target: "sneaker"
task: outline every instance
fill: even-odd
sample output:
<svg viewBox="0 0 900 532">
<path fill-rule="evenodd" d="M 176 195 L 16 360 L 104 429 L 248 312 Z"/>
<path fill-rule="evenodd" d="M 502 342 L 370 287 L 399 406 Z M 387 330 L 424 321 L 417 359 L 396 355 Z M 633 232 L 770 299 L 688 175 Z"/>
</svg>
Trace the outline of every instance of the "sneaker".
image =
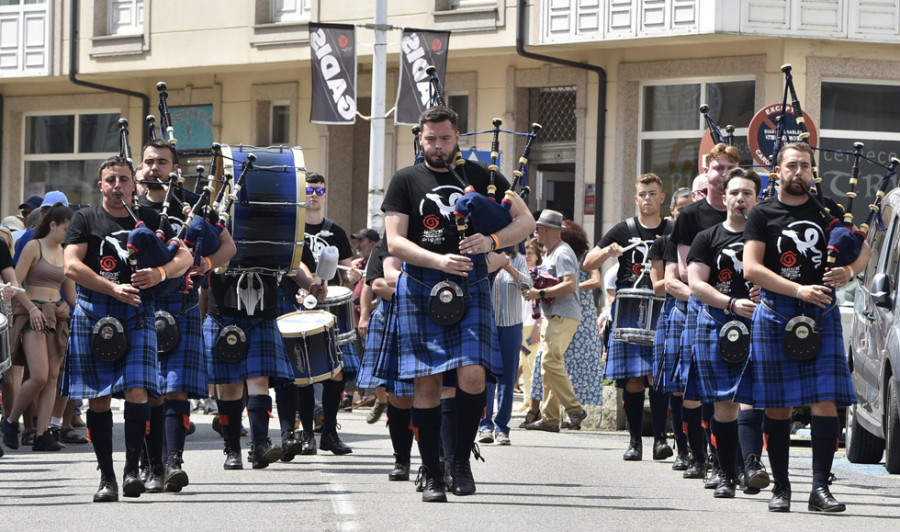
<svg viewBox="0 0 900 532">
<path fill-rule="evenodd" d="M 511 442 L 509 436 L 503 432 L 497 431 L 494 435 L 494 440 L 497 445 L 507 446 L 511 445 Z"/>
<path fill-rule="evenodd" d="M 373 424 L 377 422 L 385 411 L 387 407 L 387 403 L 376 402 L 373 406 L 370 412 L 365 419 L 368 424 Z"/>
<path fill-rule="evenodd" d="M 2 429 L 2 437 L 4 445 L 14 450 L 19 448 L 19 422 L 11 422 L 7 419 L 3 419 L 0 423 L 0 429 Z"/>
<path fill-rule="evenodd" d="M 582 409 L 580 410 L 567 413 L 570 423 L 569 429 L 574 430 L 580 430 L 582 422 L 587 418 L 587 412 Z"/>
<path fill-rule="evenodd" d="M 489 429 L 484 429 L 479 431 L 476 440 L 478 443 L 485 444 L 489 444 L 494 442 L 494 438 L 493 431 Z"/>
<path fill-rule="evenodd" d="M 559 426 L 555 424 L 550 423 L 542 419 L 532 423 L 525 423 L 523 428 L 527 430 L 540 430 L 550 432 L 559 432 Z"/>
<path fill-rule="evenodd" d="M 32 446 L 32 451 L 37 452 L 53 452 L 62 450 L 62 446 L 59 442 L 55 441 L 49 429 L 42 434 L 36 437 L 33 445 Z"/>
</svg>

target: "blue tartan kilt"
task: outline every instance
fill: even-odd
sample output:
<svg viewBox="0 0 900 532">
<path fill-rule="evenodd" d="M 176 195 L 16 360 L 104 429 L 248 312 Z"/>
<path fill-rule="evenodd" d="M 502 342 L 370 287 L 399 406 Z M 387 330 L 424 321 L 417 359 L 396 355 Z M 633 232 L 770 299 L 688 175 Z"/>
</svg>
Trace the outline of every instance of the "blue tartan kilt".
<svg viewBox="0 0 900 532">
<path fill-rule="evenodd" d="M 663 359 L 661 365 L 657 360 L 655 384 L 657 390 L 668 393 L 683 391 L 687 373 L 687 364 L 682 362 L 681 351 L 681 338 L 686 320 L 687 302 L 675 299 L 674 305 L 667 316 L 666 331 L 663 348 Z"/>
<path fill-rule="evenodd" d="M 697 329 L 697 323 L 698 315 L 702 302 L 694 296 L 690 296 L 687 305 L 687 309 L 684 327 L 682 331 L 681 342 L 681 357 L 680 362 L 684 369 L 684 375 L 687 376 L 687 369 L 690 365 L 691 359 L 693 355 L 693 350 Z"/>
<path fill-rule="evenodd" d="M 204 344 L 202 330 L 202 317 L 199 305 L 199 294 L 197 289 L 193 289 L 186 293 L 172 293 L 156 299 L 157 309 L 169 311 L 175 318 L 181 331 L 181 341 L 173 350 L 166 354 L 158 354 L 159 370 L 159 389 L 161 394 L 173 392 L 187 392 L 190 398 L 207 398 L 208 392 Z"/>
<path fill-rule="evenodd" d="M 691 366 L 687 384 L 685 388 L 685 399 L 709 403 L 732 399 L 746 362 L 741 364 L 731 364 L 722 359 L 719 353 L 719 331 L 726 322 L 731 321 L 732 316 L 726 316 L 723 310 L 710 307 L 706 304 L 702 304 L 698 317 L 698 324 Z M 750 328 L 750 320 L 738 318 Z"/>
<path fill-rule="evenodd" d="M 617 386 L 621 387 L 625 384 L 619 381 L 623 379 L 642 377 L 653 374 L 653 346 L 645 346 L 630 344 L 613 339 L 614 328 L 612 328 L 604 373 L 604 379 L 613 379 L 617 381 Z M 612 304 L 611 315 L 615 317 L 616 303 Z"/>
<path fill-rule="evenodd" d="M 654 367 L 653 377 L 654 387 L 658 387 L 659 380 L 661 375 L 664 362 L 665 352 L 665 340 L 669 321 L 668 317 L 675 303 L 675 298 L 669 296 L 666 299 L 660 312 L 654 335 L 653 356 L 653 369 Z"/>
<path fill-rule="evenodd" d="M 374 310 L 370 318 L 364 354 L 357 378 L 357 387 L 362 388 L 370 388 L 385 387 L 387 391 L 399 397 L 411 397 L 413 393 L 413 387 L 410 383 L 401 381 L 388 381 L 374 376 L 375 363 L 380 350 L 397 351 L 397 338 L 396 329 L 397 321 L 390 300 L 382 300 Z"/>
<path fill-rule="evenodd" d="M 824 401 L 835 401 L 839 407 L 857 402 L 855 395 L 843 342 L 843 334 L 838 307 L 832 306 L 821 318 L 821 349 L 814 359 L 801 362 L 791 358 L 783 351 L 782 344 L 786 322 L 796 315 L 805 314 L 814 318 L 819 316 L 820 309 L 814 305 L 802 302 L 794 298 L 763 290 L 752 321 L 750 363 L 741 376 L 741 389 L 738 396 L 759 408 L 790 407 Z M 752 390 L 747 398 L 746 387 Z"/>
<path fill-rule="evenodd" d="M 469 284 L 470 298 L 466 301 L 467 311 L 461 323 L 447 327 L 434 323 L 428 315 L 428 301 L 432 287 L 443 279 L 451 280 L 465 287 L 466 279 L 432 269 L 419 267 L 405 263 L 393 298 L 398 314 L 398 350 L 394 352 L 380 352 L 377 360 L 374 376 L 388 380 L 410 380 L 418 377 L 437 374 L 468 365 L 479 365 L 484 367 L 488 374 L 502 375 L 502 368 L 493 365 L 492 344 L 496 326 L 492 308 L 490 284 L 484 255 L 474 255 L 473 261 L 475 267 L 469 274 Z"/>
<path fill-rule="evenodd" d="M 78 286 L 77 304 L 72 314 L 67 353 L 60 380 L 60 394 L 75 399 L 89 399 L 110 396 L 121 397 L 124 390 L 144 388 L 150 397 L 159 396 L 158 377 L 157 342 L 155 323 L 155 305 L 152 298 L 144 298 L 138 309 L 106 295 Z M 121 321 L 129 337 L 130 350 L 116 362 L 102 362 L 92 354 L 91 336 L 96 320 L 108 316 L 114 316 Z"/>
<path fill-rule="evenodd" d="M 337 346 L 342 364 L 342 368 L 341 372 L 343 376 L 343 381 L 346 382 L 352 381 L 357 378 L 358 373 L 360 366 L 360 361 L 356 346 L 356 339 L 353 339 Z"/>
<path fill-rule="evenodd" d="M 275 319 L 247 317 L 231 317 L 208 315 L 203 324 L 204 343 L 207 347 L 206 352 L 207 373 L 210 384 L 225 384 L 241 382 L 251 377 L 269 376 L 269 387 L 276 387 L 286 383 L 294 383 L 293 367 L 287 356 Z M 225 363 L 215 354 L 215 343 L 222 328 L 234 324 L 245 331 L 248 345 L 247 354 L 241 362 Z"/>
</svg>

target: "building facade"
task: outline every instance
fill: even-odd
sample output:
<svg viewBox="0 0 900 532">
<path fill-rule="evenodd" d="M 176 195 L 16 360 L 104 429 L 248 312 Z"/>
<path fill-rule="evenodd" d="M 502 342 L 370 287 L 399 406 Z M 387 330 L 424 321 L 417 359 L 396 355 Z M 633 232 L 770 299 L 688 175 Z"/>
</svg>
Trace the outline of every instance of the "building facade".
<svg viewBox="0 0 900 532">
<path fill-rule="evenodd" d="M 529 162 L 530 205 L 536 210 L 548 206 L 572 213 L 595 241 L 611 225 L 634 212 L 632 184 L 638 174 L 651 171 L 663 177 L 667 193 L 686 185 L 698 171 L 697 154 L 705 125 L 697 108 L 707 103 L 719 125 L 732 124 L 746 163 L 752 162 L 747 134 L 751 118 L 759 109 L 781 102 L 784 88 L 783 64 L 790 63 L 799 100 L 817 128 L 821 147 L 850 149 L 856 139 L 866 143 L 865 155 L 885 163 L 900 151 L 900 121 L 894 120 L 900 87 L 900 0 L 414 0 L 388 2 L 387 102 L 394 101 L 398 83 L 400 27 L 451 30 L 445 87 L 449 102 L 462 114 L 462 131 L 488 131 L 495 116 L 503 119 L 503 129 L 526 133 L 534 121 L 544 126 Z M 101 160 L 118 151 L 118 118 L 130 120 L 132 151 L 138 152 L 144 130 L 145 101 L 156 115 L 157 83 L 165 80 L 172 115 L 193 125 L 189 137 L 178 138 L 184 172 L 191 173 L 196 164 L 209 165 L 209 143 L 302 146 L 306 167 L 327 176 L 330 195 L 328 216 L 353 230 L 367 225 L 369 126 L 374 32 L 361 25 L 373 23 L 375 2 L 307 0 L 171 1 L 167 0 L 0 0 L 0 213 L 11 214 L 24 197 L 55 189 L 65 190 L 75 204 L 97 202 L 96 170 Z M 358 24 L 358 117 L 354 125 L 311 125 L 309 21 Z M 384 176 L 413 162 L 411 129 L 387 121 Z M 822 151 L 818 160 L 826 191 L 840 197 L 852 164 L 845 155 Z M 510 176 L 525 140 L 520 136 L 502 136 L 503 172 Z M 463 137 L 462 150 L 489 150 L 490 134 Z M 859 197 L 876 187 L 882 170 L 865 166 Z"/>
</svg>

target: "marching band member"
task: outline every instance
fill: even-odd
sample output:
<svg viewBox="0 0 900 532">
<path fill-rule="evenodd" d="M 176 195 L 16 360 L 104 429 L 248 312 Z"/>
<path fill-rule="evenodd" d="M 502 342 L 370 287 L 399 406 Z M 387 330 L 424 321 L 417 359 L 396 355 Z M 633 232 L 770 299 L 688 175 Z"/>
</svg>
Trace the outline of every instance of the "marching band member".
<svg viewBox="0 0 900 532">
<path fill-rule="evenodd" d="M 769 511 L 790 512 L 791 486 L 788 474 L 791 416 L 791 406 L 810 404 L 812 412 L 812 489 L 808 501 L 809 511 L 842 512 L 846 506 L 834 498 L 829 489 L 832 463 L 840 430 L 837 408 L 856 401 L 843 344 L 843 333 L 832 290 L 847 283 L 869 260 L 871 250 L 866 242 L 859 257 L 849 266 L 826 269 L 827 242 L 823 215 L 808 196 L 812 181 L 812 150 L 806 143 L 790 143 L 778 152 L 776 172 L 781 182 L 776 198 L 751 210 L 744 234 L 744 257 L 745 277 L 762 288 L 760 304 L 753 317 L 750 362 L 742 377 L 741 388 L 751 387 L 753 405 L 766 408 L 764 429 L 774 486 Z M 812 327 L 803 323 L 787 331 L 790 320 L 802 315 L 816 318 L 817 325 Z M 806 360 L 796 353 L 809 349 L 813 358 Z M 815 349 L 815 339 L 821 344 Z"/>
<path fill-rule="evenodd" d="M 389 380 L 414 379 L 415 389 L 411 416 L 422 459 L 423 502 L 445 502 L 444 481 L 439 464 L 441 429 L 441 393 L 443 372 L 455 370 L 457 377 L 457 446 L 452 465 L 454 495 L 468 495 L 476 492 L 469 459 L 485 401 L 485 371 L 491 369 L 491 350 L 493 327 L 486 253 L 523 240 L 534 228 L 534 221 L 520 197 L 515 195 L 510 211 L 511 223 L 491 236 L 477 233 L 463 237 L 452 220 L 453 198 L 464 192 L 456 180 L 463 171 L 469 184 L 484 195 L 489 181 L 488 172 L 477 164 L 463 170 L 447 160 L 455 154 L 459 139 L 457 114 L 449 108 L 437 105 L 421 113 L 419 138 L 424 149 L 425 163 L 401 169 L 392 179 L 383 206 L 390 254 L 405 262 L 395 294 L 400 330 L 399 353 L 382 354 L 375 375 Z M 449 286 L 429 301 L 433 285 L 447 282 L 466 286 L 469 297 L 454 297 L 455 289 Z M 498 183 L 497 197 L 501 196 L 509 186 L 502 176 Z M 462 317 L 458 311 L 460 304 L 464 305 Z M 437 316 L 453 316 L 446 320 Z"/>
<path fill-rule="evenodd" d="M 622 249 L 634 243 L 634 239 L 649 244 L 659 237 L 670 232 L 672 224 L 660 217 L 660 207 L 665 199 L 660 178 L 654 174 L 647 173 L 640 176 L 636 183 L 635 203 L 638 208 L 638 215 L 617 224 L 604 235 L 598 244 L 584 259 L 584 268 L 588 270 L 600 267 L 608 258 L 618 257 L 617 290 L 635 288 L 635 283 L 640 281 L 649 286 L 649 275 L 642 279 L 642 264 L 645 260 L 646 248 L 639 245 L 624 253 Z M 623 401 L 630 434 L 630 444 L 623 457 L 627 461 L 641 461 L 643 456 L 641 434 L 643 425 L 644 391 L 649 378 L 652 384 L 653 364 L 653 347 L 630 344 L 620 340 L 611 339 L 604 376 L 608 379 L 615 379 L 617 387 L 624 388 Z M 653 459 L 660 460 L 672 456 L 673 452 L 666 442 L 666 416 L 668 409 L 668 398 L 665 393 L 650 389 L 650 402 L 654 436 Z"/>
<path fill-rule="evenodd" d="M 124 394 L 126 460 L 124 469 L 123 496 L 136 498 L 146 489 L 137 470 L 146 427 L 151 415 L 148 398 L 158 396 L 157 336 L 154 320 L 155 307 L 153 299 L 140 292 L 169 278 L 181 276 L 190 268 L 191 258 L 186 248 L 179 249 L 172 260 L 163 266 L 132 271 L 126 249 L 127 237 L 137 222 L 128 214 L 135 186 L 132 167 L 126 158 L 116 156 L 101 163 L 99 187 L 102 197 L 101 206 L 80 209 L 74 215 L 63 243 L 66 275 L 78 285 L 77 304 L 73 314 L 64 374 L 62 394 L 74 399 L 89 399 L 87 424 L 101 474 L 100 486 L 94 497 L 94 502 L 118 501 L 118 487 L 113 465 L 113 418 L 110 406 L 112 396 Z M 175 235 L 169 223 L 152 209 L 136 207 L 136 216 L 153 231 L 161 227 L 167 240 Z M 98 350 L 104 339 L 113 344 Z M 101 360 L 100 351 L 108 354 Z"/>
</svg>

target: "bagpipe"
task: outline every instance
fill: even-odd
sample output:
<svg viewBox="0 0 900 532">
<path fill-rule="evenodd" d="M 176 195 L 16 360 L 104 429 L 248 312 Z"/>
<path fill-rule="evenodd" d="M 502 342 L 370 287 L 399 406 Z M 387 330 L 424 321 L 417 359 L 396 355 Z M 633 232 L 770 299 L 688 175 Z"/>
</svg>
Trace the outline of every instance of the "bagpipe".
<svg viewBox="0 0 900 532">
<path fill-rule="evenodd" d="M 529 273 L 533 281 L 535 289 L 540 290 L 548 288 L 559 284 L 561 280 L 553 276 L 544 268 L 536 266 L 529 268 Z M 540 299 L 535 299 L 531 301 L 532 309 L 532 319 L 540 319 L 541 313 L 540 303 L 543 302 L 549 305 L 553 304 L 554 298 L 542 298 Z"/>
</svg>

